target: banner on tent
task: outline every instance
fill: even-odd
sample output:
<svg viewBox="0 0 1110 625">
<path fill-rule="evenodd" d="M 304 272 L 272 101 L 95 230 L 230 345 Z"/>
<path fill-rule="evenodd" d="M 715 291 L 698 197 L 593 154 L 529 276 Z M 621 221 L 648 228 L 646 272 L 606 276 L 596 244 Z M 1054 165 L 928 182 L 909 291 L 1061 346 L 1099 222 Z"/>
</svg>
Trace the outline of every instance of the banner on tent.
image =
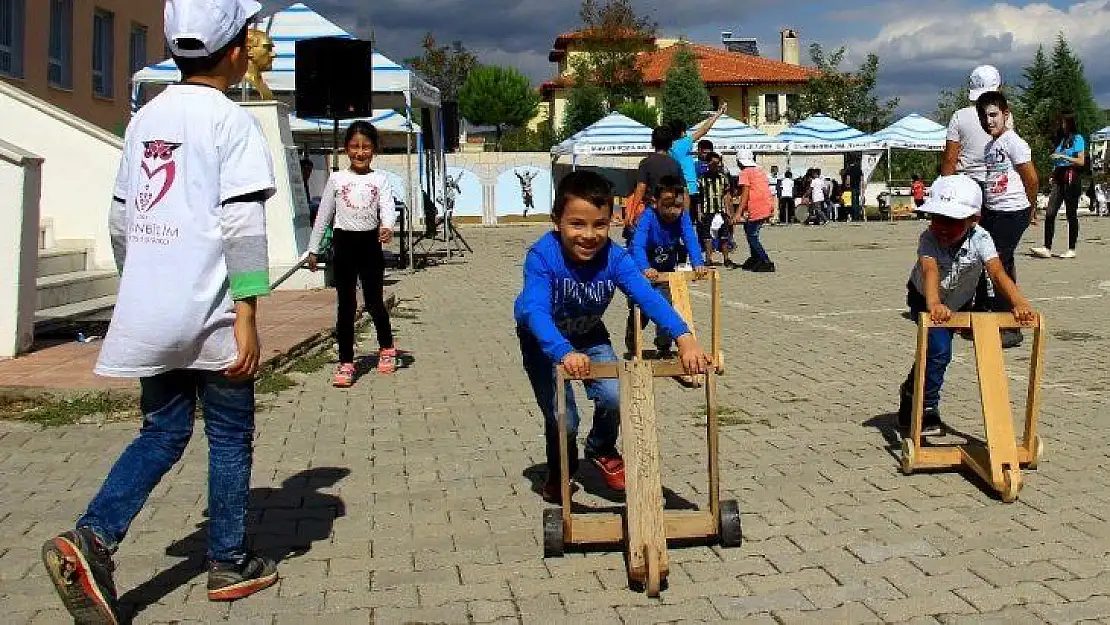
<svg viewBox="0 0 1110 625">
<path fill-rule="evenodd" d="M 862 156 L 861 171 L 862 169 L 862 185 L 861 194 L 865 196 L 866 188 L 869 181 L 876 168 L 878 163 L 882 156 L 883 152 L 865 152 Z"/>
<path fill-rule="evenodd" d="M 583 155 L 619 155 L 633 153 L 650 153 L 654 151 L 650 144 L 646 143 L 633 143 L 635 144 L 605 145 L 584 145 L 580 144 L 572 146 L 574 154 Z"/>
</svg>

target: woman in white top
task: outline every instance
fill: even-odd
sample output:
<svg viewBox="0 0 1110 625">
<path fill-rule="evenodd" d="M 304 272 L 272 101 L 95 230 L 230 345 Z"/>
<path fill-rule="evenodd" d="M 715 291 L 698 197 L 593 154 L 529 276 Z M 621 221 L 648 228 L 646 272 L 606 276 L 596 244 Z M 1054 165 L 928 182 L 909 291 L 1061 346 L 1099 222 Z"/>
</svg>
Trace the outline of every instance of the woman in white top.
<svg viewBox="0 0 1110 625">
<path fill-rule="evenodd" d="M 350 166 L 347 170 L 334 172 L 329 178 L 323 191 L 309 246 L 308 264 L 311 270 L 316 271 L 319 247 L 328 226 L 334 223 L 332 260 L 337 293 L 337 313 L 336 332 L 340 362 L 332 385 L 346 388 L 353 384 L 356 371 L 354 364 L 354 326 L 357 300 L 356 283 L 361 282 L 366 307 L 373 320 L 380 349 L 378 367 L 379 373 L 392 373 L 396 367 L 396 352 L 383 292 L 384 270 L 383 244 L 391 240 L 396 217 L 395 195 L 385 173 L 371 169 L 371 162 L 379 146 L 378 132 L 372 124 L 360 120 L 351 124 L 346 133 L 344 143 Z"/>
</svg>

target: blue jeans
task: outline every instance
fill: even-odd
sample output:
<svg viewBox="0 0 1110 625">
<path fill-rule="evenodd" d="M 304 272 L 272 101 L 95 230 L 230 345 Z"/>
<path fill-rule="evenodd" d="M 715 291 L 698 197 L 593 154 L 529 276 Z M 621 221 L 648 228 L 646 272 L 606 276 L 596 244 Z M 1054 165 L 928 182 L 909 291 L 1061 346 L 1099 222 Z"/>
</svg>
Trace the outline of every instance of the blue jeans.
<svg viewBox="0 0 1110 625">
<path fill-rule="evenodd" d="M 744 222 L 744 231 L 750 250 L 751 257 L 761 262 L 766 263 L 770 262 L 770 258 L 760 242 L 759 237 L 760 230 L 767 220 L 762 220 Z"/>
<path fill-rule="evenodd" d="M 192 435 L 198 397 L 204 406 L 204 426 L 209 445 L 208 511 L 209 560 L 223 562 L 239 561 L 244 555 L 246 513 L 251 471 L 255 408 L 253 381 L 232 382 L 219 372 L 188 370 L 176 370 L 141 380 L 141 406 L 144 418 L 140 432 L 117 460 L 100 489 L 76 525 L 90 528 L 110 550 L 115 550 L 152 491 L 166 473 L 181 457 Z"/>
<path fill-rule="evenodd" d="M 559 475 L 560 469 L 555 364 L 543 353 L 538 342 L 527 329 L 517 328 L 524 367 L 545 422 L 546 453 L 549 475 Z M 615 455 L 620 423 L 619 410 L 620 404 L 619 385 L 616 379 L 584 381 L 587 396 L 595 405 L 592 427 L 586 441 L 585 452 L 587 456 L 602 455 L 606 456 Z M 567 412 L 567 428 L 569 459 L 572 469 L 577 461 L 577 448 L 576 443 L 580 420 L 570 381 L 565 384 Z M 610 343 L 604 343 L 576 350 L 588 356 L 592 362 L 614 362 L 618 359 Z"/>
<path fill-rule="evenodd" d="M 951 361 L 954 330 L 943 328 L 933 328 L 928 331 L 927 344 L 924 396 L 923 404 L 927 408 L 935 408 L 939 406 L 941 392 L 947 367 Z M 919 323 L 921 312 L 928 312 L 925 306 L 925 298 L 910 284 L 910 292 L 907 298 L 911 314 L 915 323 Z M 912 367 L 906 383 L 906 390 L 912 393 L 914 386 L 915 369 Z"/>
</svg>

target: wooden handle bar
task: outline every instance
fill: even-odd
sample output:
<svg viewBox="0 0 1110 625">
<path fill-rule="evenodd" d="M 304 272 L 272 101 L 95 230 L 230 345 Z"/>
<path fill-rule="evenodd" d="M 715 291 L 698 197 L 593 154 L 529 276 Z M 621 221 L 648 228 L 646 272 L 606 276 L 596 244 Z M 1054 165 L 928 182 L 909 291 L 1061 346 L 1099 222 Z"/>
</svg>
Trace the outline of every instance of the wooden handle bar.
<svg viewBox="0 0 1110 625">
<path fill-rule="evenodd" d="M 1042 322 L 1042 315 L 1037 312 L 1034 321 L 1027 323 L 1018 322 L 1011 313 L 970 313 L 966 312 L 954 313 L 948 322 L 936 323 L 931 321 L 929 313 L 921 313 L 921 322 L 925 327 L 936 328 L 963 329 L 970 329 L 972 315 L 993 315 L 998 326 L 1002 329 L 1036 329 L 1040 327 Z"/>
</svg>

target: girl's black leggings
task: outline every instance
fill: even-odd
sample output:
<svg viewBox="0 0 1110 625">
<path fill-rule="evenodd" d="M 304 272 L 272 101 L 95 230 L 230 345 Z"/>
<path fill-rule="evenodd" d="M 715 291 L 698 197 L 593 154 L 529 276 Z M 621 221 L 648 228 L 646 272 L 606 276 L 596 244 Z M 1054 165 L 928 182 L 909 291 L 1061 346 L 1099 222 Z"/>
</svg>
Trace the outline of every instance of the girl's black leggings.
<svg viewBox="0 0 1110 625">
<path fill-rule="evenodd" d="M 1045 247 L 1051 250 L 1055 231 L 1055 220 L 1061 205 L 1065 205 L 1068 224 L 1068 249 L 1075 250 L 1078 238 L 1079 226 L 1077 211 L 1080 197 L 1082 193 L 1082 187 L 1079 176 L 1072 174 L 1073 181 L 1069 183 L 1054 182 L 1052 193 L 1047 207 L 1045 221 Z"/>
<path fill-rule="evenodd" d="M 333 236 L 333 257 L 335 281 L 337 293 L 337 312 L 336 331 L 340 363 L 350 363 L 354 361 L 354 327 L 357 304 L 356 283 L 361 282 L 365 305 L 372 318 L 380 348 L 392 348 L 394 344 L 389 317 L 384 302 L 384 262 L 382 246 L 379 240 L 379 230 L 365 231 L 347 231 L 336 229 Z"/>
</svg>

